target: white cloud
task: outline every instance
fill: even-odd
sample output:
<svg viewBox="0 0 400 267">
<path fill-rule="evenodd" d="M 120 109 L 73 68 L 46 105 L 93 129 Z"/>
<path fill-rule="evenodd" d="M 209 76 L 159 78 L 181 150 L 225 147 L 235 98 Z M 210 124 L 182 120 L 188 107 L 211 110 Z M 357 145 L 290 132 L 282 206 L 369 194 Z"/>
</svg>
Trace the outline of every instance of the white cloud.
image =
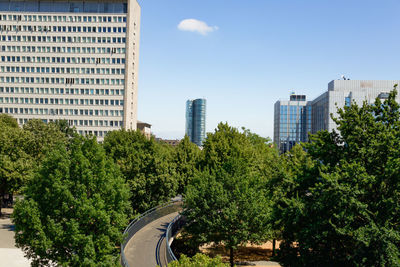
<svg viewBox="0 0 400 267">
<path fill-rule="evenodd" d="M 179 30 L 183 31 L 187 31 L 196 32 L 203 35 L 206 35 L 211 32 L 218 30 L 218 27 L 216 26 L 208 26 L 205 22 L 194 19 L 185 19 L 180 22 L 177 27 L 178 27 Z"/>
</svg>

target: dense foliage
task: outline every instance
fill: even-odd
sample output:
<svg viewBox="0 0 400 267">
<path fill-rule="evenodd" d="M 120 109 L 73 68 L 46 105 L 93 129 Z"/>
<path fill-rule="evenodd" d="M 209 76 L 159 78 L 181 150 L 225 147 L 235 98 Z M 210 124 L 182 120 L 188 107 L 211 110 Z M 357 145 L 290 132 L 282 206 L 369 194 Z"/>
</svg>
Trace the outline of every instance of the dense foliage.
<svg viewBox="0 0 400 267">
<path fill-rule="evenodd" d="M 207 257 L 206 255 L 200 253 L 195 255 L 195 256 L 191 258 L 187 257 L 184 255 L 178 260 L 180 261 L 174 261 L 168 264 L 168 266 L 173 267 L 228 267 L 228 264 L 223 263 L 220 257 L 212 258 Z"/>
<path fill-rule="evenodd" d="M 338 111 L 339 118 L 334 118 L 340 133 L 323 131 L 311 137 L 311 142 L 305 145 L 308 153 L 295 150 L 287 154 L 289 170 L 279 186 L 281 200 L 276 207 L 278 211 L 282 228 L 281 261 L 287 266 L 400 266 L 400 111 L 399 106 L 395 99 L 397 92 L 393 91 L 383 104 L 378 98 L 374 105 L 364 104 L 360 107 L 354 104 Z"/>
<path fill-rule="evenodd" d="M 30 136 L 20 128 L 18 126 L 17 121 L 8 115 L 0 114 L 0 200 L 1 198 L 0 207 L 0 216 L 1 214 L 1 208 L 3 204 L 3 199 L 6 194 L 11 194 L 20 189 L 23 184 L 31 177 L 32 173 L 33 157 L 29 152 L 30 140 Z"/>
<path fill-rule="evenodd" d="M 185 188 L 198 171 L 201 158 L 201 151 L 195 143 L 190 142 L 189 138 L 186 134 L 185 136 L 178 145 L 175 150 L 173 156 L 173 160 L 176 167 L 176 176 L 178 184 L 178 188 L 177 193 L 182 194 Z"/>
<path fill-rule="evenodd" d="M 265 177 L 266 172 L 273 176 L 275 167 L 270 167 L 278 163 L 272 160 L 278 158 L 276 150 L 272 149 L 266 140 L 251 134 L 247 131 L 241 132 L 225 124 L 219 124 L 214 134 L 209 134 L 204 146 L 204 156 L 203 171 L 196 176 L 189 184 L 185 193 L 184 204 L 185 209 L 183 213 L 187 218 L 189 222 L 185 229 L 194 245 L 209 243 L 223 243 L 230 251 L 230 261 L 232 267 L 234 260 L 234 251 L 238 245 L 250 242 L 256 243 L 267 240 L 271 236 L 270 217 L 272 206 L 271 201 L 267 198 L 266 183 L 269 177 Z"/>
<path fill-rule="evenodd" d="M 215 131 L 208 134 L 202 151 L 185 137 L 176 148 L 147 137 L 138 131 L 119 130 L 109 133 L 101 146 L 94 139 L 78 137 L 65 121 L 46 124 L 39 120 L 32 120 L 19 129 L 16 120 L 6 115 L 0 115 L 0 194 L 20 192 L 26 197 L 16 205 L 14 215 L 17 232 L 17 243 L 38 266 L 56 263 L 63 265 L 107 266 L 117 264 L 118 245 L 121 240 L 122 229 L 127 225 L 128 218 L 143 212 L 180 194 L 184 195 L 184 214 L 188 220 L 185 232 L 193 252 L 199 245 L 214 242 L 223 244 L 230 249 L 232 266 L 236 246 L 249 242 L 262 242 L 268 239 L 280 239 L 279 261 L 285 266 L 400 266 L 400 107 L 396 100 L 397 91 L 395 89 L 384 102 L 378 99 L 374 104 L 352 105 L 338 110 L 337 131 L 321 131 L 310 137 L 310 143 L 296 146 L 288 153 L 280 155 L 267 138 L 263 138 L 245 129 L 239 130 L 221 122 Z M 183 256 L 178 266 L 219 266 L 221 260 L 209 260 L 200 255 L 191 260 Z"/>
<path fill-rule="evenodd" d="M 24 198 L 15 205 L 13 219 L 16 226 L 16 243 L 33 262 L 33 266 L 51 266 L 55 264 L 65 266 L 114 266 L 119 264 L 118 247 L 122 240 L 122 233 L 128 222 L 127 216 L 130 212 L 129 197 L 129 191 L 118 169 L 112 161 L 108 160 L 102 148 L 94 138 L 75 137 L 68 146 L 62 143 L 58 143 L 55 149 L 47 154 L 39 170 L 28 184 L 25 191 Z"/>
<path fill-rule="evenodd" d="M 104 147 L 108 156 L 116 161 L 132 191 L 131 204 L 135 212 L 141 213 L 162 203 L 167 202 L 170 198 L 175 196 L 178 185 L 176 180 L 175 169 L 172 158 L 171 147 L 166 144 L 158 143 L 153 138 L 148 139 L 139 131 L 131 131 L 122 130 L 112 132 L 106 136 L 104 143 Z"/>
</svg>

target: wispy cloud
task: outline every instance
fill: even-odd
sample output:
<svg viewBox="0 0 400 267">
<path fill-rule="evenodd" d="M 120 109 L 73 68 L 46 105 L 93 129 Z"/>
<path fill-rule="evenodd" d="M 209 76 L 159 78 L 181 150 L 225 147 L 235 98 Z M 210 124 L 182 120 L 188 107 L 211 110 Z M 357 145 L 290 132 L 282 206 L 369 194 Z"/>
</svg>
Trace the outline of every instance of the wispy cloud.
<svg viewBox="0 0 400 267">
<path fill-rule="evenodd" d="M 184 19 L 186 20 L 182 20 L 177 26 L 179 30 L 183 31 L 187 31 L 196 32 L 203 35 L 206 35 L 211 32 L 218 30 L 218 27 L 216 26 L 210 26 L 206 24 L 208 23 L 199 20 L 193 19 Z"/>
</svg>

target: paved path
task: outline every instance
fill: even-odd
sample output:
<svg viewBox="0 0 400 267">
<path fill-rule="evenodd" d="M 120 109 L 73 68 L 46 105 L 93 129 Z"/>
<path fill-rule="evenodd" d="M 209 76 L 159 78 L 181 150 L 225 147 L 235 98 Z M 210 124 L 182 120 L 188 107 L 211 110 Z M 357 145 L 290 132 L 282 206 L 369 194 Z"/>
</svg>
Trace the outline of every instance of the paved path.
<svg viewBox="0 0 400 267">
<path fill-rule="evenodd" d="M 153 267 L 157 266 L 156 256 L 161 260 L 161 263 L 165 262 L 165 255 L 158 253 L 157 255 L 158 250 L 160 252 L 165 251 L 165 245 L 164 234 L 168 225 L 178 214 L 178 212 L 174 212 L 158 219 L 154 221 L 147 225 L 136 233 L 128 243 L 125 248 L 125 255 L 127 260 L 130 267 Z"/>
<path fill-rule="evenodd" d="M 30 267 L 30 261 L 25 258 L 21 250 L 15 247 L 14 234 L 14 227 L 9 216 L 13 211 L 10 209 L 2 209 L 5 215 L 0 220 L 0 267 Z"/>
</svg>

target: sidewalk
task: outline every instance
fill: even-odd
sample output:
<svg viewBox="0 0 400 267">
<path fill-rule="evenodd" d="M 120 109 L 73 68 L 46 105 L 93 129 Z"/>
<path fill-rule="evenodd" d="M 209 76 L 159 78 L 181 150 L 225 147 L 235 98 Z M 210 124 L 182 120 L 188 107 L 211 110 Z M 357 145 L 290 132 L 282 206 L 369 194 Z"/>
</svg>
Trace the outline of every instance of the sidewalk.
<svg viewBox="0 0 400 267">
<path fill-rule="evenodd" d="M 3 215 L 0 219 L 0 267 L 30 267 L 30 262 L 28 259 L 24 258 L 23 253 L 20 249 L 15 247 L 14 234 L 14 226 L 11 221 L 10 216 L 12 212 L 12 209 L 2 209 Z"/>
</svg>

